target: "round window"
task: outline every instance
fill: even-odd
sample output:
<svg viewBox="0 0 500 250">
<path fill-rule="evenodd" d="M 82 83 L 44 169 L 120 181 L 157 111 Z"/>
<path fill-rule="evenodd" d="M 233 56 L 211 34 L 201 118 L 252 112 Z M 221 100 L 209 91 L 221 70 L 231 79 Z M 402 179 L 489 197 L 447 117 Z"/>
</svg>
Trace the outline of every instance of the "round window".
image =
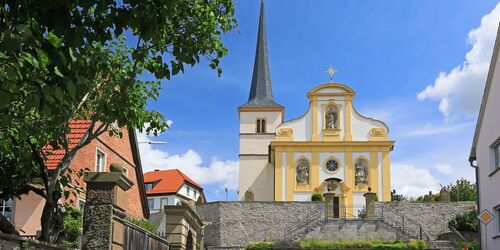
<svg viewBox="0 0 500 250">
<path fill-rule="evenodd" d="M 332 172 L 336 171 L 337 170 L 339 165 L 338 166 L 338 162 L 332 159 L 326 162 L 326 166 L 327 170 L 328 170 Z"/>
</svg>

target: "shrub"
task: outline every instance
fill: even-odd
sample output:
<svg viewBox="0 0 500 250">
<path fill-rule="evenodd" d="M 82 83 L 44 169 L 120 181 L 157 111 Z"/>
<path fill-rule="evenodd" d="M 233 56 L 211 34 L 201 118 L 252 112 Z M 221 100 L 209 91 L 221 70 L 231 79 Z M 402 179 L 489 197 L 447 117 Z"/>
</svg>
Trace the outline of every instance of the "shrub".
<svg viewBox="0 0 500 250">
<path fill-rule="evenodd" d="M 126 217 L 125 219 L 130 222 L 139 227 L 145 230 L 154 234 L 156 233 L 156 226 L 150 222 L 146 220 L 139 219 L 135 219 L 130 217 Z"/>
<path fill-rule="evenodd" d="M 64 214 L 64 222 L 65 238 L 62 242 L 63 246 L 70 248 L 77 248 L 79 239 L 83 226 L 83 219 L 82 212 L 75 208 L 71 207 L 67 207 Z"/>
<path fill-rule="evenodd" d="M 272 249 L 274 246 L 274 242 L 250 242 L 245 249 L 251 250 L 254 249 Z"/>
<path fill-rule="evenodd" d="M 324 201 L 324 199 L 323 195 L 319 194 L 313 194 L 311 198 L 311 201 Z"/>
<path fill-rule="evenodd" d="M 299 243 L 299 247 L 302 249 L 328 249 L 351 248 L 355 249 L 358 248 L 372 248 L 395 249 L 420 249 L 429 248 L 428 244 L 424 241 L 417 240 L 406 242 L 394 241 L 396 242 L 371 241 L 363 241 L 359 240 L 347 241 L 332 241 L 310 240 L 304 240 Z"/>
<path fill-rule="evenodd" d="M 452 227 L 459 231 L 464 232 L 476 232 L 478 231 L 478 227 L 477 210 L 475 209 L 468 212 L 457 215 L 452 219 L 448 222 L 448 227 L 450 228 Z"/>
</svg>

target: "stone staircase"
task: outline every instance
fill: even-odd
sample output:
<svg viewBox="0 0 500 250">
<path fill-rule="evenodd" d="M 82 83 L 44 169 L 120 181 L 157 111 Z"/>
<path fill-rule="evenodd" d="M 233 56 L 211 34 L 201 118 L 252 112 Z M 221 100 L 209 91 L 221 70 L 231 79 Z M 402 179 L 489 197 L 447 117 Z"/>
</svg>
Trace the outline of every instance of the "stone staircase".
<svg viewBox="0 0 500 250">
<path fill-rule="evenodd" d="M 436 240 L 434 242 L 439 250 L 453 250 L 455 249 L 452 244 L 449 240 Z"/>
<path fill-rule="evenodd" d="M 387 224 L 382 220 L 375 220 L 350 219 L 348 220 L 334 220 L 325 222 L 324 224 L 308 233 L 305 237 L 305 239 L 315 239 L 332 241 L 343 240 L 382 240 L 387 241 L 406 240 L 410 238 L 401 232 L 401 231 Z"/>
</svg>

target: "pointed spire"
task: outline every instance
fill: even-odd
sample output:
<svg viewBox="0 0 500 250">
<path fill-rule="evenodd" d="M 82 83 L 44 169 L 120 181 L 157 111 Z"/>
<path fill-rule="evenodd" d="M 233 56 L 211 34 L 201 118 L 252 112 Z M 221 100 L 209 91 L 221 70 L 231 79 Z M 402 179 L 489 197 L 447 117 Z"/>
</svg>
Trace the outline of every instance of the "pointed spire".
<svg viewBox="0 0 500 250">
<path fill-rule="evenodd" d="M 254 66 L 252 79 L 250 92 L 248 102 L 239 107 L 277 107 L 281 108 L 282 106 L 276 103 L 273 97 L 268 58 L 267 43 L 265 27 L 264 2 L 265 1 L 261 0 L 259 24 L 257 43 Z"/>
</svg>

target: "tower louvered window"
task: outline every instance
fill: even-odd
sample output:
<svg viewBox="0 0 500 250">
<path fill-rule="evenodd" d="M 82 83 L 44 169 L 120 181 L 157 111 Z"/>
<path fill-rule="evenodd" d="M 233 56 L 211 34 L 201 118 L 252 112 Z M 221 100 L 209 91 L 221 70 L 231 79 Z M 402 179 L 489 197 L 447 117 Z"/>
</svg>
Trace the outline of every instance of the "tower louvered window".
<svg viewBox="0 0 500 250">
<path fill-rule="evenodd" d="M 256 124 L 256 133 L 266 133 L 266 120 L 264 119 L 257 119 Z"/>
</svg>

